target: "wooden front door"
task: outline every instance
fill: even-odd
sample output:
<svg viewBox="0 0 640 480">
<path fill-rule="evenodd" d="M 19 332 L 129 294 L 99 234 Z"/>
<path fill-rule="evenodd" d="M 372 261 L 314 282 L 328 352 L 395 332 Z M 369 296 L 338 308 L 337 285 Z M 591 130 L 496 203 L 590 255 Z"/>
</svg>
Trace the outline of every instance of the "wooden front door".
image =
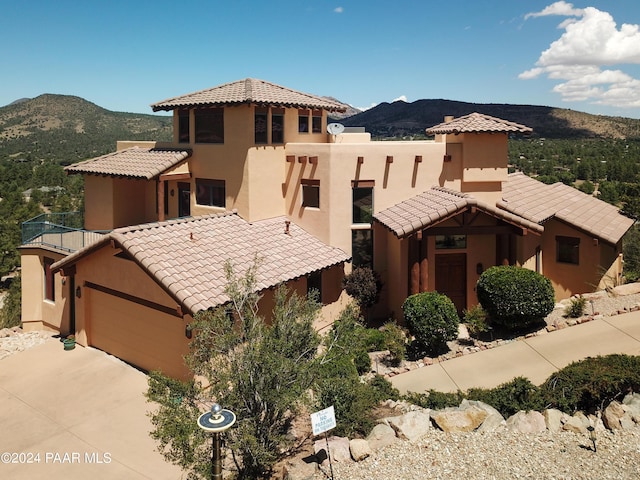
<svg viewBox="0 0 640 480">
<path fill-rule="evenodd" d="M 449 297 L 455 305 L 460 315 L 466 307 L 466 253 L 456 253 L 454 254 L 437 254 L 435 257 L 435 287 L 436 291 Z"/>
</svg>

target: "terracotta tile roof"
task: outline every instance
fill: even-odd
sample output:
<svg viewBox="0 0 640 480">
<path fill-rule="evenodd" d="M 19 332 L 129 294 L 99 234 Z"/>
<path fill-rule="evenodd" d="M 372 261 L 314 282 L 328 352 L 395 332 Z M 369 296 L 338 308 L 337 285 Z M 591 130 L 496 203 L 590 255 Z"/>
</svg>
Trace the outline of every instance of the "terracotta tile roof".
<svg viewBox="0 0 640 480">
<path fill-rule="evenodd" d="M 258 79 L 247 78 L 247 79 L 237 81 L 161 101 L 151 105 L 153 111 L 166 110 L 171 110 L 182 107 L 205 106 L 218 106 L 246 104 L 271 105 L 275 106 L 322 109 L 330 111 L 346 111 L 346 107 L 339 103 L 317 96 L 296 91 L 291 89 Z"/>
<path fill-rule="evenodd" d="M 478 113 L 471 113 L 471 114 L 453 119 L 452 121 L 439 124 L 425 130 L 428 135 L 439 134 L 481 133 L 483 132 L 504 133 L 514 132 L 521 133 L 532 133 L 532 128 L 520 124 Z"/>
<path fill-rule="evenodd" d="M 542 227 L 526 219 L 478 201 L 472 196 L 441 187 L 433 187 L 432 189 L 388 208 L 374 215 L 374 219 L 390 230 L 399 238 L 407 236 L 425 228 L 430 227 L 462 212 L 470 207 L 475 207 L 481 211 L 506 222 L 539 234 L 543 231 Z"/>
<path fill-rule="evenodd" d="M 279 284 L 350 260 L 349 256 L 340 249 L 328 246 L 295 224 L 290 223 L 289 234 L 285 233 L 285 216 L 249 223 L 231 211 L 221 214 L 193 217 L 118 229 L 105 236 L 99 243 L 75 253 L 55 264 L 52 268 L 57 269 L 73 264 L 85 255 L 113 240 L 118 245 L 125 251 L 177 301 L 187 311 L 192 313 L 226 303 L 229 299 L 224 292 L 226 281 L 224 266 L 226 261 L 231 261 L 238 275 L 242 275 L 251 264 L 256 254 L 261 260 L 257 278 L 259 292 Z"/>
<path fill-rule="evenodd" d="M 559 183 L 547 185 L 519 172 L 508 175 L 508 181 L 503 184 L 503 200 L 497 204 L 498 207 L 542 225 L 551 218 L 556 218 L 600 239 L 612 244 L 616 244 L 633 224 L 633 220 L 621 214 L 618 208 L 569 186 Z"/>
<path fill-rule="evenodd" d="M 148 148 L 132 147 L 81 162 L 65 167 L 65 171 L 70 174 L 88 174 L 148 179 L 154 178 L 168 169 L 177 165 L 191 156 L 191 150 L 183 150 Z"/>
</svg>

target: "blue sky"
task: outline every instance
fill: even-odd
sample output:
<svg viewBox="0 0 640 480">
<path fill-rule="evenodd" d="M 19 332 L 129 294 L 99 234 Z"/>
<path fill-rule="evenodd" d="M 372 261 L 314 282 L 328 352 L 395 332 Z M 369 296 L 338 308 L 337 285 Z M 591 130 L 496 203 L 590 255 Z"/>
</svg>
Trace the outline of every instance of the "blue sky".
<svg viewBox="0 0 640 480">
<path fill-rule="evenodd" d="M 398 99 L 410 102 L 428 97 L 482 103 L 510 103 L 555 106 L 593 113 L 640 118 L 640 1 L 634 0 L 539 1 L 535 0 L 481 0 L 449 2 L 430 0 L 387 1 L 373 0 L 171 0 L 34 0 L 28 1 L 0 0 L 0 105 L 46 93 L 77 95 L 113 111 L 152 113 L 149 104 L 168 98 L 248 77 L 259 78 L 312 94 L 332 96 L 361 109 Z"/>
</svg>

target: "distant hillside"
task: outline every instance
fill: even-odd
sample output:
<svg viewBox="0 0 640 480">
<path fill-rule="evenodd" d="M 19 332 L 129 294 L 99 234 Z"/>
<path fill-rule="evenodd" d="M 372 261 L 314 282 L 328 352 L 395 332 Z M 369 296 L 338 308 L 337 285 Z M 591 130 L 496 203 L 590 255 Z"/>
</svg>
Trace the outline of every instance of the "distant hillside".
<svg viewBox="0 0 640 480">
<path fill-rule="evenodd" d="M 171 140 L 172 124 L 172 117 L 116 112 L 107 110 L 76 96 L 45 94 L 32 99 L 22 99 L 0 108 L 0 159 L 11 158 L 18 160 L 45 159 L 67 164 L 114 151 L 118 140 L 158 140 L 167 141 Z"/>
<path fill-rule="evenodd" d="M 552 138 L 640 138 L 640 120 L 620 117 L 612 117 L 595 115 L 564 109 L 540 106 L 504 104 L 479 104 L 445 100 L 429 100 L 425 99 L 409 103 L 398 101 L 391 103 L 382 103 L 373 108 L 348 118 L 339 121 L 347 126 L 363 126 L 376 137 L 400 137 L 424 134 L 425 129 L 443 122 L 446 115 L 461 116 L 474 112 L 478 112 L 523 124 L 533 128 L 536 136 Z"/>
</svg>

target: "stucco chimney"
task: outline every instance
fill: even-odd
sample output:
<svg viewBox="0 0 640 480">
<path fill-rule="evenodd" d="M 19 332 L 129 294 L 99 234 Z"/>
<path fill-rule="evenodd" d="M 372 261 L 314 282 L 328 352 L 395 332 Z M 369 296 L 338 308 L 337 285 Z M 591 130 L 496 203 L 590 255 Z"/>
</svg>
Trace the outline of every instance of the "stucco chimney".
<svg viewBox="0 0 640 480">
<path fill-rule="evenodd" d="M 446 115 L 444 118 L 444 123 L 449 123 L 454 120 L 454 116 L 452 115 Z"/>
</svg>

